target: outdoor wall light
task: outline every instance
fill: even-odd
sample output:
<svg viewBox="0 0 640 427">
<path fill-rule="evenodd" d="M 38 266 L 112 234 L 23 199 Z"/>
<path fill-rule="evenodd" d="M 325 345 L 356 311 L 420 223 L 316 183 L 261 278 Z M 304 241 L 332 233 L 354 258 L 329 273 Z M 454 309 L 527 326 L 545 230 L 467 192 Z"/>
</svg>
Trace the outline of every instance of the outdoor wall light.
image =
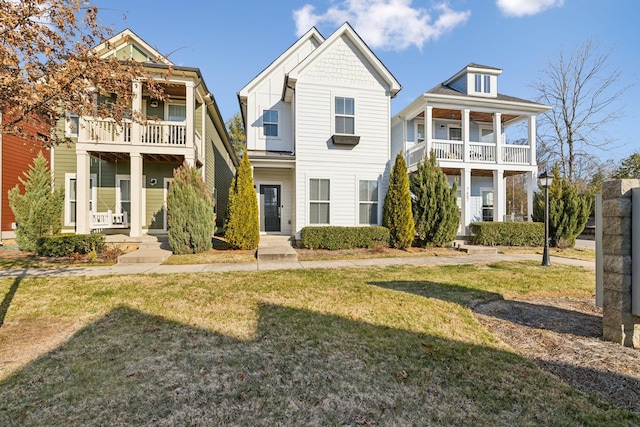
<svg viewBox="0 0 640 427">
<path fill-rule="evenodd" d="M 542 266 L 551 266 L 549 254 L 549 195 L 548 197 L 549 188 L 552 184 L 553 180 L 553 175 L 549 174 L 546 170 L 538 176 L 538 186 L 544 188 L 545 192 L 544 224 L 545 229 L 544 242 L 544 248 L 543 253 Z"/>
</svg>

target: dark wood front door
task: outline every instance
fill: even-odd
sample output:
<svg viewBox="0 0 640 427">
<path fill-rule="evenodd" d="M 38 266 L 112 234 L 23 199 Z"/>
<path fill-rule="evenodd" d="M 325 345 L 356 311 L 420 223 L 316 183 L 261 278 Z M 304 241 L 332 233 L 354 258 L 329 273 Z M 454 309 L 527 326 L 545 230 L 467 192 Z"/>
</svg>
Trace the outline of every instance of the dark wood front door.
<svg viewBox="0 0 640 427">
<path fill-rule="evenodd" d="M 281 232 L 281 220 L 280 216 L 281 208 L 281 185 L 260 185 L 260 191 L 263 201 L 262 211 L 263 215 L 264 227 L 265 232 Z"/>
</svg>

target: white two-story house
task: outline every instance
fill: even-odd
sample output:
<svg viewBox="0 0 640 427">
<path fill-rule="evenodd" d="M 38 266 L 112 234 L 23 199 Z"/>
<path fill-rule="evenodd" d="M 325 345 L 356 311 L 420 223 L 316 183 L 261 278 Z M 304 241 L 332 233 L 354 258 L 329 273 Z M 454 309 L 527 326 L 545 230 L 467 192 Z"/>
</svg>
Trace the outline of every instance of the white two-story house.
<svg viewBox="0 0 640 427">
<path fill-rule="evenodd" d="M 392 118 L 392 157 L 403 151 L 410 173 L 430 153 L 434 153 L 438 164 L 448 177 L 450 183 L 458 181 L 458 202 L 461 218 L 459 234 L 469 235 L 469 223 L 479 221 L 502 221 L 510 218 L 506 209 L 505 178 L 513 175 L 526 174 L 528 202 L 527 217 L 530 222 L 533 209 L 533 191 L 537 173 L 536 152 L 536 115 L 548 110 L 549 106 L 498 93 L 499 77 L 503 70 L 471 63 L 447 80 L 421 95 Z M 509 140 L 507 130 L 518 124 L 524 125 L 517 128 L 521 133 L 521 137 Z"/>
<path fill-rule="evenodd" d="M 229 141 L 226 129 L 213 96 L 208 90 L 199 69 L 175 65 L 130 30 L 125 30 L 95 48 L 95 53 L 103 58 L 132 59 L 143 63 L 149 79 L 157 79 L 163 87 L 166 100 L 153 99 L 146 90 L 144 81 L 132 81 L 133 97 L 130 107 L 133 115 L 144 117 L 144 121 L 125 120 L 121 125 L 109 118 L 66 116 L 57 131 L 65 133 L 74 142 L 67 146 L 59 146 L 54 149 L 52 164 L 55 185 L 65 188 L 64 232 L 89 233 L 93 232 L 120 233 L 136 238 L 144 234 L 161 234 L 167 231 L 166 197 L 168 188 L 173 178 L 173 171 L 186 161 L 190 165 L 200 168 L 204 181 L 214 197 L 213 214 L 217 212 L 219 225 L 226 208 L 228 190 L 238 161 Z M 97 88 L 94 93 L 95 102 L 119 102 Z"/>
<path fill-rule="evenodd" d="M 390 156 L 390 101 L 401 88 L 400 84 L 349 25 L 346 23 L 326 39 L 313 27 L 243 88 L 238 94 L 247 137 L 248 154 L 253 167 L 253 174 L 259 206 L 260 232 L 299 236 L 301 228 L 312 225 L 359 226 L 380 225 L 382 202 L 385 194 Z"/>
</svg>

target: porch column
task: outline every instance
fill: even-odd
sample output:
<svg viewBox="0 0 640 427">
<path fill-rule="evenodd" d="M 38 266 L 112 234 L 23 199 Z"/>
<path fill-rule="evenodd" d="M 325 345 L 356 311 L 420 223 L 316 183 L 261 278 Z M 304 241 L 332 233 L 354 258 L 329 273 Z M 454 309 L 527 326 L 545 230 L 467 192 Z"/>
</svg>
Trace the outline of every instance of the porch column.
<svg viewBox="0 0 640 427">
<path fill-rule="evenodd" d="M 138 115 L 142 116 L 142 82 L 138 80 L 134 80 L 132 84 L 132 91 L 133 95 L 132 100 L 132 115 L 134 119 Z M 135 120 L 131 124 L 131 142 L 136 144 L 141 141 L 142 131 L 142 125 Z"/>
<path fill-rule="evenodd" d="M 471 222 L 471 205 L 470 201 L 471 185 L 471 168 L 464 168 L 460 169 L 461 183 L 460 181 L 461 196 L 461 234 L 466 236 L 470 235 L 469 226 Z"/>
<path fill-rule="evenodd" d="M 493 119 L 493 125 L 494 141 L 496 148 L 496 163 L 501 164 L 503 160 L 502 157 L 502 134 L 501 117 L 501 113 L 495 112 Z"/>
<path fill-rule="evenodd" d="M 464 162 L 467 163 L 470 161 L 470 137 L 469 133 L 470 113 L 470 109 L 462 109 L 462 135 L 464 155 Z"/>
<path fill-rule="evenodd" d="M 426 155 L 430 154 L 432 148 L 433 130 L 432 118 L 432 114 L 433 106 L 427 106 L 424 113 L 425 117 L 425 137 L 426 151 Z"/>
<path fill-rule="evenodd" d="M 493 170 L 493 185 L 494 201 L 493 222 L 502 222 L 506 211 L 505 203 L 506 197 L 504 175 L 504 171 L 500 169 L 501 170 Z"/>
<path fill-rule="evenodd" d="M 195 92 L 194 83 L 190 81 L 185 82 L 186 90 L 186 148 L 193 148 L 194 144 L 194 135 L 195 123 L 194 118 L 195 114 Z"/>
<path fill-rule="evenodd" d="M 142 190 L 143 184 L 142 180 L 143 166 L 142 155 L 139 153 L 130 153 L 130 188 L 131 206 L 130 210 L 131 216 L 129 220 L 130 228 L 130 237 L 140 237 L 142 234 L 142 214 L 143 210 L 142 207 L 145 202 L 142 197 Z"/>
<path fill-rule="evenodd" d="M 530 156 L 529 160 L 531 165 L 537 165 L 536 152 L 537 137 L 536 134 L 536 115 L 530 115 L 528 122 L 528 137 L 530 149 Z"/>
<path fill-rule="evenodd" d="M 527 222 L 533 222 L 532 218 L 534 206 L 534 184 L 536 181 L 537 175 L 536 177 L 536 172 L 531 171 L 527 173 Z"/>
<path fill-rule="evenodd" d="M 76 156 L 76 234 L 90 234 L 90 208 L 89 204 L 90 198 L 90 155 L 85 151 L 77 151 Z"/>
</svg>

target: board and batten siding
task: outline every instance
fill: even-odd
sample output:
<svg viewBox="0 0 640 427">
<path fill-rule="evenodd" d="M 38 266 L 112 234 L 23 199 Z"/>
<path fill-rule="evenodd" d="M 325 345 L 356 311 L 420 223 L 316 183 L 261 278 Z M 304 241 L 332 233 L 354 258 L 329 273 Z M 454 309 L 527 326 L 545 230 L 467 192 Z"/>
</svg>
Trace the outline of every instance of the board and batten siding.
<svg viewBox="0 0 640 427">
<path fill-rule="evenodd" d="M 255 82 L 255 87 L 250 88 L 247 100 L 247 130 L 246 128 L 248 150 L 293 151 L 293 130 L 294 126 L 291 105 L 281 101 L 285 75 L 313 51 L 318 46 L 315 41 L 309 40 L 280 61 L 275 69 L 264 78 Z M 279 138 L 265 138 L 262 134 L 262 118 L 263 110 L 272 108 L 279 110 Z"/>
<path fill-rule="evenodd" d="M 386 86 L 347 39 L 342 37 L 307 70 L 302 71 L 296 87 L 296 235 L 309 221 L 309 180 L 313 178 L 330 178 L 330 225 L 347 226 L 357 226 L 359 221 L 358 208 L 359 201 L 358 180 L 379 180 L 378 215 L 380 221 L 382 202 L 385 194 L 390 153 L 390 102 Z M 334 105 L 336 96 L 355 98 L 355 134 L 360 137 L 358 145 L 351 147 L 335 146 L 331 140 L 334 130 Z"/>
</svg>

